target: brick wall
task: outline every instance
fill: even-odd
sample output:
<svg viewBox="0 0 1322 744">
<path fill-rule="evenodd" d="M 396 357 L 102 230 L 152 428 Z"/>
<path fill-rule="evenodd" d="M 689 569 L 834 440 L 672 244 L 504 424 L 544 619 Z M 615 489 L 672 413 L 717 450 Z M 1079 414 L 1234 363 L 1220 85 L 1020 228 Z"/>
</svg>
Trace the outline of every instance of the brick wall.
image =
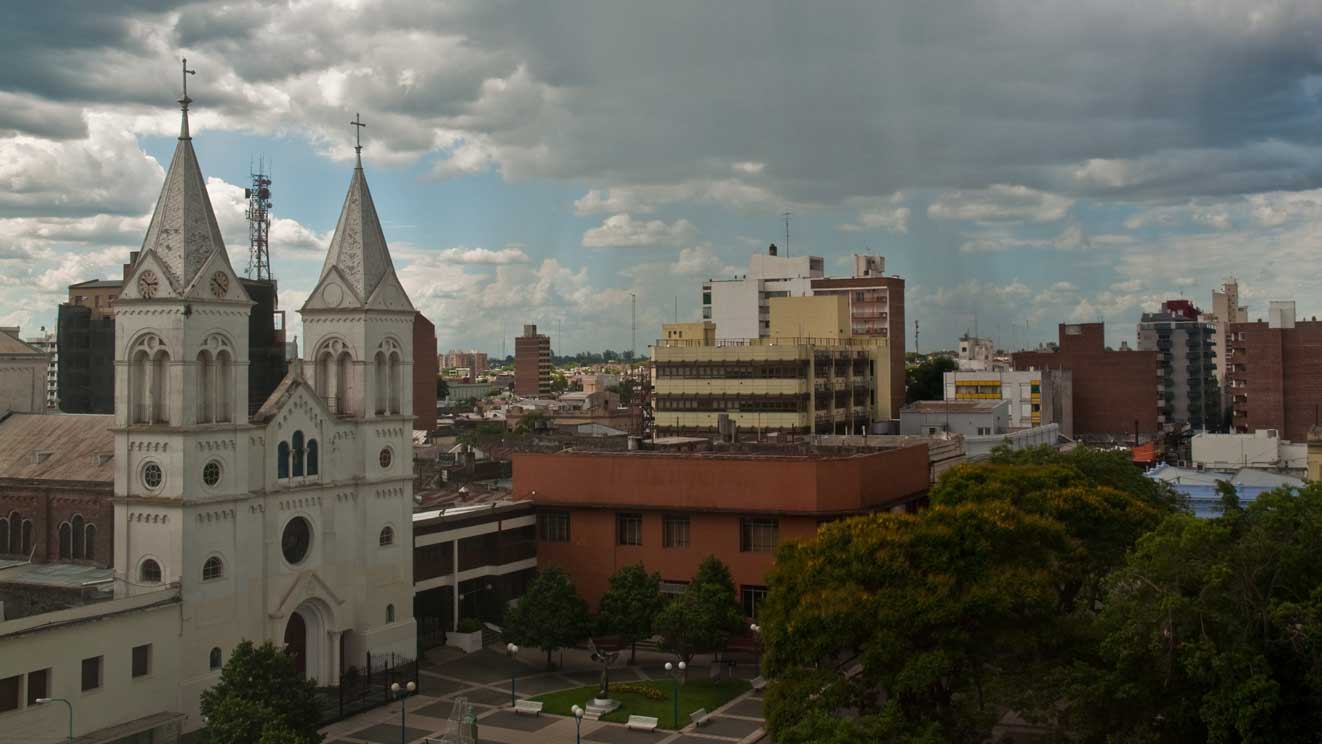
<svg viewBox="0 0 1322 744">
<path fill-rule="evenodd" d="M 1283 438 L 1293 441 L 1305 441 L 1310 428 L 1322 417 L 1322 321 L 1302 321 L 1290 329 L 1271 329 L 1264 323 L 1235 323 L 1230 326 L 1230 379 L 1244 382 L 1243 387 L 1232 387 L 1230 392 L 1234 400 L 1233 426 L 1238 430 L 1278 429 Z"/>
<path fill-rule="evenodd" d="M 33 523 L 34 562 L 53 562 L 59 560 L 59 528 L 62 523 L 71 522 L 76 514 L 83 517 L 84 523 L 95 526 L 95 555 L 92 561 L 79 561 L 107 567 L 111 565 L 113 554 L 113 522 L 112 487 L 110 483 L 94 484 L 24 481 L 0 478 L 0 516 L 7 516 L 17 511 L 22 519 L 31 519 Z"/>
</svg>

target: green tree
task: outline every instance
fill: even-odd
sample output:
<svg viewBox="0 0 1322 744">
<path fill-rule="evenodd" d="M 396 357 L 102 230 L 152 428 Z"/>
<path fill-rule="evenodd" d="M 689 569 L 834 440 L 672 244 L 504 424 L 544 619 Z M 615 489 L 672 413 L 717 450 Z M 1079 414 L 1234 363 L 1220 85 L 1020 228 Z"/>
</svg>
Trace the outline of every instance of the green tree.
<svg viewBox="0 0 1322 744">
<path fill-rule="evenodd" d="M 438 376 L 436 383 L 436 396 L 438 401 L 447 399 L 449 396 L 449 386 L 447 381 L 443 378 Z"/>
<path fill-rule="evenodd" d="M 720 652 L 743 624 L 742 609 L 737 600 L 732 575 L 728 567 L 712 554 L 702 561 L 693 580 L 682 594 L 666 603 L 656 618 L 655 629 L 663 638 L 663 647 L 673 652 L 687 663 L 698 653 Z"/>
<path fill-rule="evenodd" d="M 587 605 L 577 593 L 569 576 L 559 567 L 549 567 L 541 571 L 532 581 L 523 597 L 506 612 L 504 635 L 514 643 L 539 647 L 547 653 L 547 670 L 553 670 L 552 655 L 555 650 L 572 645 L 588 636 L 589 624 Z"/>
<path fill-rule="evenodd" d="M 486 449 L 502 441 L 507 436 L 508 431 L 504 425 L 498 422 L 486 421 L 478 424 L 473 428 L 461 434 L 456 438 L 458 442 L 482 449 Z"/>
<path fill-rule="evenodd" d="M 951 357 L 939 356 L 932 356 L 916 364 L 908 366 L 906 372 L 906 402 L 913 402 L 921 400 L 941 400 L 944 396 L 944 373 L 958 369 L 958 365 Z"/>
<path fill-rule="evenodd" d="M 268 642 L 256 647 L 250 640 L 236 646 L 222 670 L 219 682 L 201 694 L 201 713 L 206 721 L 207 744 L 249 744 L 260 741 L 265 742 L 268 735 L 281 744 L 315 744 L 323 739 L 317 731 L 321 716 L 315 696 L 315 683 L 304 678 L 288 655 Z"/>
<path fill-rule="evenodd" d="M 1322 485 L 1312 484 L 1297 493 L 1285 487 L 1264 494 L 1246 506 L 1210 521 L 1179 513 L 1168 518 L 1155 530 L 1141 539 L 1122 570 L 1113 575 L 1100 622 L 1102 637 L 1097 656 L 1078 663 L 1064 714 L 1081 741 L 1212 742 L 1315 742 L 1322 725 L 1322 556 L 1316 548 L 1322 529 Z"/>
<path fill-rule="evenodd" d="M 632 404 L 637 386 L 636 380 L 626 378 L 615 385 L 609 386 L 607 390 L 615 393 L 619 396 L 621 404 L 626 406 Z"/>
<path fill-rule="evenodd" d="M 630 645 L 631 653 L 629 663 L 634 664 L 637 641 L 652 636 L 654 620 L 662 608 L 659 573 L 647 574 L 642 563 L 623 566 L 611 577 L 609 587 L 600 600 L 599 620 L 607 633 L 618 636 Z"/>
</svg>

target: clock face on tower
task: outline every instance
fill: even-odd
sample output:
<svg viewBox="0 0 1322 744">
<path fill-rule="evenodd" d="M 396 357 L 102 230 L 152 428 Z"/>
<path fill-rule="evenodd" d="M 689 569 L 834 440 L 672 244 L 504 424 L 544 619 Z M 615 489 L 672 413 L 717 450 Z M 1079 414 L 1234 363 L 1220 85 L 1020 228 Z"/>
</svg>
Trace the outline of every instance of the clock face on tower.
<svg viewBox="0 0 1322 744">
<path fill-rule="evenodd" d="M 159 281 L 157 276 L 152 270 L 146 270 L 139 276 L 138 283 L 138 290 L 141 297 L 150 299 L 156 295 L 159 288 Z"/>
<path fill-rule="evenodd" d="M 221 271 L 217 271 L 212 276 L 210 282 L 210 289 L 213 295 L 217 297 L 223 297 L 227 294 L 229 285 L 229 278 L 227 274 Z"/>
</svg>

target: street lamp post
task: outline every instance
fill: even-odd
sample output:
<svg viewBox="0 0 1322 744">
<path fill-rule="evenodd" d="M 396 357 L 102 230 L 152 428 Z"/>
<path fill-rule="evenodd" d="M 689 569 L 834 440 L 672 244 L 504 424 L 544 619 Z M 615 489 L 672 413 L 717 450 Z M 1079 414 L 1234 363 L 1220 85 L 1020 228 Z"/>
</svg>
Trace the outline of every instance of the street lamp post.
<svg viewBox="0 0 1322 744">
<path fill-rule="evenodd" d="M 511 707 L 515 706 L 517 701 L 516 692 L 516 679 L 517 665 L 512 663 L 511 670 Z M 512 642 L 507 644 L 507 650 L 512 660 L 515 662 L 519 647 Z"/>
<path fill-rule="evenodd" d="M 678 705 L 679 699 L 678 697 L 679 677 L 686 669 L 686 662 L 680 661 L 677 666 L 678 674 L 672 676 L 673 702 L 673 715 L 672 722 L 675 729 L 678 730 L 679 726 L 678 719 Z M 668 673 L 674 671 L 677 667 L 670 662 L 666 662 L 665 669 Z"/>
<path fill-rule="evenodd" d="M 406 686 L 402 687 L 398 682 L 392 683 L 390 690 L 401 703 L 401 744 L 406 744 L 407 738 L 405 721 L 406 705 L 406 697 L 416 691 L 416 685 L 413 681 L 409 681 Z"/>
<path fill-rule="evenodd" d="M 62 702 L 68 707 L 68 741 L 72 744 L 74 739 L 73 726 L 73 709 L 70 701 L 63 698 L 37 698 L 35 702 L 42 705 L 54 702 Z"/>
<path fill-rule="evenodd" d="M 571 707 L 571 711 L 576 721 L 576 744 L 581 744 L 581 722 L 585 712 L 583 708 L 577 705 Z"/>
<path fill-rule="evenodd" d="M 760 625 L 754 623 L 750 625 L 750 629 L 753 634 L 755 655 L 755 674 L 760 675 L 761 633 L 762 629 Z"/>
</svg>

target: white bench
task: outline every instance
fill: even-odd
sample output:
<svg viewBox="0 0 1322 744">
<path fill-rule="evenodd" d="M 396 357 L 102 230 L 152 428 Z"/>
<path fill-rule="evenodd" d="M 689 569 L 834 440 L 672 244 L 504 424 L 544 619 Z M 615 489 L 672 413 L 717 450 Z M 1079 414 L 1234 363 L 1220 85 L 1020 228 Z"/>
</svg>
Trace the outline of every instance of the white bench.
<svg viewBox="0 0 1322 744">
<path fill-rule="evenodd" d="M 751 686 L 754 691 L 760 692 L 767 686 L 767 680 L 763 677 L 759 675 L 751 680 Z"/>
<path fill-rule="evenodd" d="M 696 726 L 700 727 L 709 722 L 711 715 L 703 708 L 699 708 L 691 713 L 690 716 L 691 722 Z"/>
<path fill-rule="evenodd" d="M 543 708 L 544 703 L 540 701 L 524 700 L 517 700 L 514 706 L 515 712 L 521 714 L 528 714 L 539 715 Z"/>
<path fill-rule="evenodd" d="M 626 729 L 637 729 L 650 732 L 654 732 L 658 724 L 658 718 L 645 716 L 630 715 L 626 723 Z"/>
</svg>

